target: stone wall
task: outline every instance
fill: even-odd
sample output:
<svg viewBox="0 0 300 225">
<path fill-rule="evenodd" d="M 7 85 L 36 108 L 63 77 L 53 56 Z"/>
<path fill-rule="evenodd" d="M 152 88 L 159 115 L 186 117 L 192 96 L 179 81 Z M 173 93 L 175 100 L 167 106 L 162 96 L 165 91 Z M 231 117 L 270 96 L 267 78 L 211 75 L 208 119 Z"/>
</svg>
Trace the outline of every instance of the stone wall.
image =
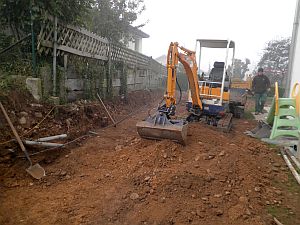
<svg viewBox="0 0 300 225">
<path fill-rule="evenodd" d="M 130 91 L 152 89 L 158 89 L 163 88 L 163 77 L 166 76 L 166 68 L 155 61 L 151 62 L 148 68 L 144 68 L 136 67 L 124 64 L 117 64 L 112 66 L 111 73 L 111 77 L 107 77 L 107 67 L 105 64 L 81 63 L 69 60 L 66 67 L 59 67 L 57 87 L 58 92 L 57 94 L 60 98 L 61 102 L 70 102 L 81 99 L 94 99 L 97 93 L 104 97 L 115 96 L 126 94 Z M 52 83 L 52 74 L 50 64 L 40 68 L 40 77 L 42 81 L 42 87 L 43 97 L 47 98 L 52 95 L 53 84 Z"/>
</svg>

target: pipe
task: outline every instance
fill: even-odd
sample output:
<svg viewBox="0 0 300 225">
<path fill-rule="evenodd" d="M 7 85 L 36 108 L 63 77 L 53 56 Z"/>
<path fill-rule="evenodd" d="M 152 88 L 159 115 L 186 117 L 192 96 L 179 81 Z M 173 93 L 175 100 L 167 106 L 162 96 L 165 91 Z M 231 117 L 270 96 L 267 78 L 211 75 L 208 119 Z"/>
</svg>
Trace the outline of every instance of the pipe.
<svg viewBox="0 0 300 225">
<path fill-rule="evenodd" d="M 291 171 L 299 185 L 300 185 L 300 176 L 295 169 L 291 163 L 287 156 L 284 152 L 285 151 L 281 150 L 281 153 L 287 165 Z"/>
<path fill-rule="evenodd" d="M 275 218 L 273 218 L 275 223 L 278 225 L 283 225 L 278 219 L 274 217 Z"/>
<path fill-rule="evenodd" d="M 287 149 L 286 150 L 286 151 L 297 167 L 300 169 L 300 163 L 293 154 L 289 148 Z"/>
<path fill-rule="evenodd" d="M 60 144 L 56 143 L 45 142 L 33 141 L 26 140 L 23 142 L 27 145 L 34 145 L 46 147 L 60 147 L 64 146 L 64 144 Z"/>
<path fill-rule="evenodd" d="M 45 137 L 34 140 L 34 141 L 41 142 L 55 140 L 63 139 L 67 137 L 67 134 L 60 134 L 62 135 L 57 135 L 53 136 Z"/>
</svg>

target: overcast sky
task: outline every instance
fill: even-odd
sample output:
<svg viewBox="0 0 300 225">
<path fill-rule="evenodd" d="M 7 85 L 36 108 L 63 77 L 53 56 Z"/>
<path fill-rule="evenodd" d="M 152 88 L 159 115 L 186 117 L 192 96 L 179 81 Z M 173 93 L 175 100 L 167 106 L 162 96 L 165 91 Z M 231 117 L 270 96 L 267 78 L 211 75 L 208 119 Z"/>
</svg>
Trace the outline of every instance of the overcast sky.
<svg viewBox="0 0 300 225">
<path fill-rule="evenodd" d="M 291 36 L 296 4 L 296 0 L 145 0 L 146 9 L 139 18 L 138 22 L 142 22 L 149 20 L 148 24 L 141 29 L 150 35 L 150 38 L 143 40 L 143 53 L 155 58 L 166 53 L 170 42 L 177 41 L 182 45 L 192 50 L 195 48 L 195 40 L 198 38 L 231 39 L 236 42 L 236 58 L 244 59 L 246 56 L 254 64 L 258 61 L 262 50 L 268 40 Z"/>
</svg>

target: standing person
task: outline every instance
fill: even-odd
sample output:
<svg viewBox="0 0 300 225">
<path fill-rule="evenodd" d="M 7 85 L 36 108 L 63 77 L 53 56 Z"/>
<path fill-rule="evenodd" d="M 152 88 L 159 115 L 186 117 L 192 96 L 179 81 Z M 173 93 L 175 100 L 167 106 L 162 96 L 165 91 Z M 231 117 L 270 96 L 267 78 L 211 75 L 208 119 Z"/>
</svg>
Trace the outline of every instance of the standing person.
<svg viewBox="0 0 300 225">
<path fill-rule="evenodd" d="M 267 98 L 267 93 L 270 88 L 270 81 L 266 75 L 264 75 L 263 70 L 263 68 L 259 68 L 258 71 L 258 73 L 254 78 L 252 82 L 252 89 L 255 95 L 255 115 L 259 115 L 258 114 L 263 112 L 264 105 Z"/>
</svg>

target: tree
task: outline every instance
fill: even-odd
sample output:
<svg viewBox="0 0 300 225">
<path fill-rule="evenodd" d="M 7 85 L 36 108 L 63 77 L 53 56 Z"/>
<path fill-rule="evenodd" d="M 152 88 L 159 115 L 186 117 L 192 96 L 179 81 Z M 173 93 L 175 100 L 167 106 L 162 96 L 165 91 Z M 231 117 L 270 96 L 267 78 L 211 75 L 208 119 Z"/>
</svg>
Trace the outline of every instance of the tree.
<svg viewBox="0 0 300 225">
<path fill-rule="evenodd" d="M 22 35 L 26 34 L 30 32 L 31 17 L 30 10 L 32 11 L 32 15 L 35 22 L 35 25 L 39 25 L 38 21 L 42 19 L 45 15 L 49 14 L 55 16 L 57 16 L 60 20 L 70 24 L 81 25 L 85 22 L 88 11 L 92 6 L 95 0 L 36 0 L 0 0 L 0 24 L 6 28 L 5 32 L 13 35 L 16 39 L 20 39 Z"/>
<path fill-rule="evenodd" d="M 265 49 L 263 50 L 263 54 L 258 64 L 257 65 L 258 68 L 261 67 L 264 69 L 264 73 L 268 76 L 271 82 L 271 83 L 275 83 L 277 81 L 280 85 L 284 85 L 284 81 L 287 75 L 288 67 L 289 56 L 289 52 L 291 40 L 290 38 L 281 38 L 283 39 L 269 41 L 266 45 Z"/>
<path fill-rule="evenodd" d="M 233 77 L 236 78 L 242 79 L 244 78 L 247 71 L 249 71 L 248 65 L 251 63 L 249 59 L 247 58 L 245 58 L 245 61 L 243 61 L 240 59 L 236 59 L 234 60 L 234 64 Z M 231 66 L 229 66 L 228 69 L 229 72 L 231 72 Z"/>
<path fill-rule="evenodd" d="M 144 0 L 96 0 L 91 11 L 92 11 L 92 19 L 90 24 L 89 29 L 101 36 L 115 42 L 120 42 L 121 40 L 126 44 L 130 38 L 130 31 L 129 27 L 145 9 Z M 142 24 L 137 27 L 144 26 Z"/>
</svg>

